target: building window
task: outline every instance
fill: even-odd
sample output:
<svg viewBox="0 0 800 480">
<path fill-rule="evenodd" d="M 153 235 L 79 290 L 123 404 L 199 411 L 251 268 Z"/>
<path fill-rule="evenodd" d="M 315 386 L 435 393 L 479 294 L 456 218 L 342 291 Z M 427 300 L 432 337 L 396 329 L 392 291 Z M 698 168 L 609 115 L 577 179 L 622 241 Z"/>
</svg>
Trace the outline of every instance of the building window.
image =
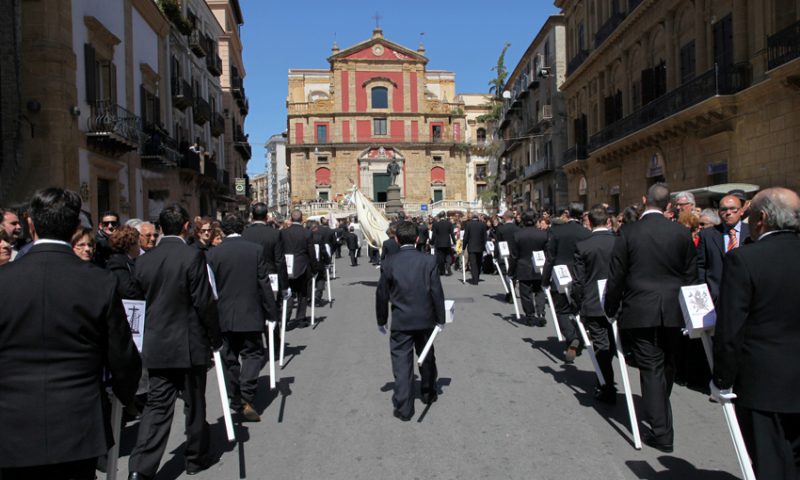
<svg viewBox="0 0 800 480">
<path fill-rule="evenodd" d="M 320 201 L 327 202 L 329 201 L 329 191 L 325 190 L 320 190 L 322 191 L 318 191 L 318 198 Z"/>
<path fill-rule="evenodd" d="M 140 85 L 140 113 L 145 131 L 152 131 L 154 127 L 160 125 L 160 100 L 143 85 Z"/>
<path fill-rule="evenodd" d="M 326 143 L 327 141 L 327 125 L 317 125 L 316 130 L 316 143 Z"/>
<path fill-rule="evenodd" d="M 388 108 L 388 88 L 384 87 L 374 87 L 371 91 L 372 104 L 372 108 Z"/>
<path fill-rule="evenodd" d="M 477 129 L 477 135 L 476 133 L 477 142 L 481 143 L 485 143 L 486 141 L 486 131 L 484 128 L 481 128 Z"/>
<path fill-rule="evenodd" d="M 328 163 L 328 157 L 326 156 L 317 156 L 317 163 Z"/>
<path fill-rule="evenodd" d="M 480 165 L 476 166 L 476 173 L 475 177 L 476 181 L 482 181 L 480 182 L 486 181 L 487 175 L 487 165 Z"/>
<path fill-rule="evenodd" d="M 442 189 L 436 188 L 438 189 L 433 189 L 433 203 L 438 202 L 443 200 L 444 194 L 444 190 Z"/>
<path fill-rule="evenodd" d="M 432 141 L 435 142 L 440 142 L 442 138 L 442 126 L 438 125 L 434 125 L 431 127 L 431 131 Z"/>
<path fill-rule="evenodd" d="M 437 163 L 441 163 L 443 159 L 442 158 L 441 156 L 433 156 L 433 162 Z"/>
<path fill-rule="evenodd" d="M 99 57 L 94 47 L 90 44 L 85 44 L 84 53 L 84 58 L 86 69 L 86 97 L 88 103 L 93 104 L 99 101 L 107 101 L 116 105 L 117 94 L 116 87 L 116 68 L 114 64 L 111 60 Z"/>
<path fill-rule="evenodd" d="M 374 118 L 373 121 L 373 135 L 387 135 L 387 118 Z"/>
<path fill-rule="evenodd" d="M 96 188 L 97 196 L 98 212 L 103 213 L 101 212 L 107 211 L 112 209 L 111 200 L 111 181 L 102 178 L 98 178 Z"/>
<path fill-rule="evenodd" d="M 681 84 L 685 83 L 694 78 L 696 69 L 695 43 L 693 39 L 680 49 L 680 66 Z"/>
</svg>

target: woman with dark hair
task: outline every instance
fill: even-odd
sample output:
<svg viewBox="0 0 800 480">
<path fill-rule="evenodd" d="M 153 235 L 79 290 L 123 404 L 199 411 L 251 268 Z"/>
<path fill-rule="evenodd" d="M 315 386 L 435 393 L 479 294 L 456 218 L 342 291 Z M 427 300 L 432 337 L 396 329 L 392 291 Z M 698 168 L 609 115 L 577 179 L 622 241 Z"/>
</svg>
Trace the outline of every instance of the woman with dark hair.
<svg viewBox="0 0 800 480">
<path fill-rule="evenodd" d="M 195 217 L 193 224 L 194 241 L 192 245 L 201 250 L 206 251 L 212 246 L 214 231 L 217 226 L 213 220 L 209 217 Z"/>
<path fill-rule="evenodd" d="M 117 287 L 117 291 L 122 298 L 127 299 L 139 299 L 143 298 L 141 293 L 134 279 L 135 260 L 139 253 L 139 233 L 135 228 L 127 226 L 123 226 L 114 231 L 109 238 L 109 242 L 112 253 L 107 262 L 106 267 L 109 270 L 117 277 L 118 282 Z"/>
<path fill-rule="evenodd" d="M 93 257 L 95 249 L 95 240 L 93 228 L 81 227 L 72 235 L 71 243 L 74 253 L 82 260 L 87 261 L 91 261 Z"/>
</svg>

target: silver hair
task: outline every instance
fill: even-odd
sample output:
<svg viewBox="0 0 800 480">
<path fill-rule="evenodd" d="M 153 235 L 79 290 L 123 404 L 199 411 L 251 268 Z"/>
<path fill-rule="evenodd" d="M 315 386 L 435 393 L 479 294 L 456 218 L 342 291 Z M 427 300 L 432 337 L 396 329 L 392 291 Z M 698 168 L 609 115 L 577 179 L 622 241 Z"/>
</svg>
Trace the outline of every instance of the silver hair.
<svg viewBox="0 0 800 480">
<path fill-rule="evenodd" d="M 138 218 L 131 218 L 125 222 L 125 225 L 131 227 L 135 228 L 138 230 L 139 226 L 143 223 L 143 220 Z"/>
<path fill-rule="evenodd" d="M 750 207 L 751 211 L 761 211 L 766 215 L 765 223 L 771 227 L 778 230 L 791 230 L 800 231 L 800 210 L 796 209 L 795 206 L 788 202 L 784 195 L 779 191 L 769 190 L 758 195 L 753 200 Z"/>
<path fill-rule="evenodd" d="M 696 205 L 695 197 L 693 193 L 686 191 L 679 191 L 681 192 L 677 192 L 674 196 L 675 200 L 677 201 L 682 198 L 685 198 L 688 202 L 689 203 L 693 205 Z"/>
<path fill-rule="evenodd" d="M 702 210 L 700 214 L 701 218 L 706 217 L 716 226 L 720 224 L 721 220 L 718 214 L 714 209 L 707 208 Z"/>
</svg>

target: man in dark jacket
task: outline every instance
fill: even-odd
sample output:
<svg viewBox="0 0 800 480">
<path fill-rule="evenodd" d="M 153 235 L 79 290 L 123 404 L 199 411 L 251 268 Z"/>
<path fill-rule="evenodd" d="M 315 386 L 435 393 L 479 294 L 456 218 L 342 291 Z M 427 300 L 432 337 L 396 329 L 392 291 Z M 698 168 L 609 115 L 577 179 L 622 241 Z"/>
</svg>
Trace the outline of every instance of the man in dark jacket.
<svg viewBox="0 0 800 480">
<path fill-rule="evenodd" d="M 781 188 L 771 188 L 758 193 L 752 200 L 749 218 L 750 234 L 755 243 L 733 250 L 725 256 L 714 340 L 714 365 L 712 393 L 721 400 L 719 390 L 733 389 L 737 415 L 756 478 L 765 479 L 795 480 L 800 477 L 800 391 L 797 384 L 800 377 L 800 322 L 798 318 L 798 299 L 800 295 L 800 284 L 795 280 L 800 267 L 800 240 L 796 234 L 800 229 L 800 199 L 794 191 Z"/>
<path fill-rule="evenodd" d="M 569 219 L 565 223 L 553 225 L 550 229 L 546 252 L 546 261 L 542 273 L 543 283 L 550 285 L 555 308 L 560 328 L 565 338 L 566 345 L 565 360 L 570 363 L 574 360 L 581 346 L 578 330 L 573 317 L 579 311 L 566 295 L 556 291 L 555 279 L 553 279 L 553 266 L 558 265 L 566 265 L 573 279 L 575 278 L 574 263 L 575 246 L 577 242 L 589 238 L 592 233 L 581 225 L 581 221 L 583 213 L 583 205 L 578 203 L 571 203 L 569 210 Z"/>
<path fill-rule="evenodd" d="M 429 231 L 425 216 L 416 220 L 418 228 L 418 237 L 416 243 L 416 247 L 418 251 L 424 252 L 426 251 L 429 239 Z"/>
<path fill-rule="evenodd" d="M 149 385 L 147 400 L 139 426 L 137 441 L 129 459 L 129 471 L 133 480 L 152 479 L 155 475 L 168 440 L 177 395 L 181 390 L 186 410 L 186 429 L 185 467 L 188 474 L 194 474 L 209 467 L 214 461 L 209 455 L 209 427 L 206 421 L 205 390 L 210 348 L 218 349 L 222 346 L 216 304 L 210 283 L 204 252 L 185 244 L 189 226 L 189 214 L 179 204 L 164 208 L 158 218 L 164 235 L 158 246 L 137 260 L 135 276 L 147 303 L 143 350 L 144 366 L 148 369 Z"/>
<path fill-rule="evenodd" d="M 616 237 L 610 229 L 610 219 L 606 208 L 602 205 L 595 205 L 588 213 L 588 219 L 593 231 L 590 237 L 577 243 L 575 257 L 575 277 L 573 282 L 572 295 L 573 300 L 580 310 L 581 320 L 588 330 L 600 369 L 607 384 L 603 387 L 598 386 L 595 392 L 595 398 L 602 402 L 612 404 L 616 403 L 616 392 L 612 362 L 614 349 L 612 328 L 602 309 L 597 282 L 608 279 L 610 259 Z"/>
<path fill-rule="evenodd" d="M 279 230 L 267 224 L 268 210 L 267 205 L 262 202 L 257 202 L 251 208 L 251 213 L 252 219 L 251 223 L 244 231 L 241 235 L 244 239 L 258 244 L 262 246 L 268 274 L 277 274 L 279 281 L 279 288 L 285 291 L 288 287 L 288 280 L 282 243 L 280 241 Z"/>
<path fill-rule="evenodd" d="M 383 262 L 388 256 L 399 252 L 400 248 L 395 238 L 396 232 L 396 224 L 392 224 L 387 231 L 388 239 L 383 242 L 381 250 L 381 255 L 380 259 L 382 264 Z"/>
<path fill-rule="evenodd" d="M 669 189 L 661 183 L 650 186 L 644 199 L 645 211 L 638 221 L 624 225 L 620 230 L 611 257 L 604 309 L 608 317 L 616 316 L 621 307 L 619 326 L 626 331 L 632 342 L 631 348 L 640 370 L 643 411 L 643 419 L 649 423 L 651 431 L 642 438 L 645 443 L 663 452 L 672 452 L 674 438 L 671 407 L 669 399 L 673 382 L 675 349 L 685 324 L 678 299 L 681 286 L 695 284 L 697 279 L 696 250 L 688 229 L 665 218 L 663 212 L 669 208 Z"/>
<path fill-rule="evenodd" d="M 519 229 L 515 222 L 515 215 L 513 211 L 508 210 L 503 214 L 504 223 L 498 226 L 495 232 L 495 257 L 497 260 L 499 268 L 503 275 L 508 279 L 508 272 L 501 254 L 500 245 L 501 242 L 506 242 L 509 247 L 509 253 L 511 254 L 510 249 L 510 245 Z M 506 302 L 512 302 L 511 293 L 506 294 Z M 509 257 L 509 266 L 514 259 Z M 509 282 L 512 289 L 513 287 L 513 282 Z"/>
<path fill-rule="evenodd" d="M 348 248 L 348 251 L 351 262 L 351 266 L 358 266 L 357 257 L 359 247 L 358 236 L 354 232 L 354 227 L 350 225 L 348 232 L 345 236 L 345 241 Z"/>
<path fill-rule="evenodd" d="M 0 311 L 0 408 L 0 475 L 4 480 L 53 479 L 94 480 L 97 457 L 105 454 L 112 445 L 111 428 L 103 400 L 103 369 L 111 373 L 111 384 L 115 395 L 123 404 L 133 401 L 141 372 L 141 360 L 134 344 L 113 274 L 82 261 L 73 252 L 69 242 L 80 223 L 81 199 L 76 193 L 57 188 L 49 188 L 35 193 L 31 201 L 29 223 L 35 242 L 22 261 L 10 263 L 0 268 L 0 283 L 7 301 Z"/>
<path fill-rule="evenodd" d="M 698 255 L 697 260 L 699 281 L 707 283 L 713 300 L 716 304 L 719 299 L 719 292 L 722 276 L 724 255 L 749 240 L 749 232 L 748 225 L 741 220 L 744 213 L 742 200 L 734 195 L 727 195 L 720 200 L 719 213 L 722 223 L 717 226 L 701 230 L 698 248 Z"/>
<path fill-rule="evenodd" d="M 546 326 L 546 321 L 544 314 L 544 294 L 542 288 L 542 278 L 540 273 L 535 270 L 532 257 L 534 251 L 544 252 L 547 244 L 547 233 L 535 227 L 536 219 L 535 211 L 529 210 L 522 215 L 523 227 L 514 234 L 513 241 L 509 242 L 511 253 L 510 275 L 518 281 L 519 285 L 521 301 L 529 325 Z"/>
<path fill-rule="evenodd" d="M 440 275 L 451 275 L 451 268 L 449 260 L 450 253 L 455 242 L 453 225 L 446 216 L 445 212 L 439 214 L 439 220 L 433 223 L 431 230 L 431 242 L 432 248 L 435 248 L 438 271 Z"/>
<path fill-rule="evenodd" d="M 112 252 L 109 240 L 111 235 L 120 225 L 119 214 L 113 211 L 107 211 L 102 213 L 98 225 L 98 229 L 95 236 L 95 252 L 92 262 L 101 267 L 105 268 L 107 260 L 111 256 Z"/>
<path fill-rule="evenodd" d="M 395 381 L 393 398 L 394 416 L 403 421 L 408 421 L 414 413 L 414 358 L 414 349 L 419 355 L 427 342 L 435 325 L 445 326 L 444 296 L 435 260 L 431 256 L 416 251 L 417 226 L 410 222 L 403 222 L 398 225 L 396 238 L 401 251 L 388 257 L 382 268 L 381 275 L 376 292 L 376 312 L 379 329 L 384 333 L 389 317 L 388 303 L 392 303 L 392 317 L 390 343 L 392 366 Z M 422 401 L 427 404 L 435 402 L 437 398 L 436 384 L 437 372 L 433 346 L 420 368 Z"/>
<path fill-rule="evenodd" d="M 287 259 L 287 273 L 289 278 L 288 282 L 292 292 L 296 293 L 298 306 L 295 321 L 305 325 L 307 319 L 306 315 L 308 303 L 310 298 L 311 276 L 315 274 L 318 269 L 318 264 L 311 232 L 303 227 L 302 222 L 303 216 L 301 210 L 294 210 L 291 214 L 291 225 L 280 231 L 280 239 L 285 257 L 292 256 L 293 262 L 292 268 L 290 271 Z M 291 301 L 289 310 L 287 317 L 291 316 Z"/>
<path fill-rule="evenodd" d="M 486 227 L 484 223 L 480 221 L 477 213 L 472 213 L 470 221 L 466 222 L 464 229 L 464 235 L 462 243 L 462 248 L 468 253 L 469 259 L 469 266 L 471 274 L 471 283 L 476 286 L 479 282 L 480 276 L 480 265 L 486 242 Z"/>
<path fill-rule="evenodd" d="M 222 221 L 222 229 L 226 237 L 221 244 L 208 252 L 207 259 L 215 278 L 218 294 L 218 307 L 221 330 L 224 342 L 222 353 L 229 374 L 226 378 L 232 409 L 240 413 L 248 421 L 261 421 L 253 405 L 257 392 L 259 370 L 264 364 L 264 346 L 262 340 L 265 321 L 276 321 L 278 317 L 274 293 L 271 289 L 266 261 L 262 249 L 258 244 L 245 240 L 241 235 L 244 229 L 244 221 L 236 215 L 229 214 Z"/>
</svg>

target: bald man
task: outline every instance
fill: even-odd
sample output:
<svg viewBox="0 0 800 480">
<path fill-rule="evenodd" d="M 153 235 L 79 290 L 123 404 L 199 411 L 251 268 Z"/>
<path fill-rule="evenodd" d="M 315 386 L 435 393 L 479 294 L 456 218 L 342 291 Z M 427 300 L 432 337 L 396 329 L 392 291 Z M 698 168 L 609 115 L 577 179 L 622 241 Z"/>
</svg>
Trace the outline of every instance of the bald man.
<svg viewBox="0 0 800 480">
<path fill-rule="evenodd" d="M 763 190 L 752 199 L 749 212 L 750 237 L 755 242 L 732 251 L 725 256 L 714 340 L 714 371 L 710 390 L 721 402 L 730 397 L 730 388 L 737 397 L 735 403 L 738 418 L 757 479 L 797 480 L 800 476 L 800 392 L 797 386 L 800 375 L 800 324 L 798 320 L 798 299 L 800 295 L 800 284 L 795 280 L 800 267 L 800 217 L 800 199 L 795 192 L 781 187 Z"/>
<path fill-rule="evenodd" d="M 721 220 L 720 224 L 712 228 L 703 229 L 700 234 L 697 263 L 699 281 L 707 283 L 714 303 L 718 303 L 724 256 L 729 252 L 739 247 L 749 236 L 749 230 L 748 225 L 742 222 L 744 211 L 744 204 L 739 197 L 732 195 L 726 195 L 720 202 L 718 211 Z"/>
</svg>

